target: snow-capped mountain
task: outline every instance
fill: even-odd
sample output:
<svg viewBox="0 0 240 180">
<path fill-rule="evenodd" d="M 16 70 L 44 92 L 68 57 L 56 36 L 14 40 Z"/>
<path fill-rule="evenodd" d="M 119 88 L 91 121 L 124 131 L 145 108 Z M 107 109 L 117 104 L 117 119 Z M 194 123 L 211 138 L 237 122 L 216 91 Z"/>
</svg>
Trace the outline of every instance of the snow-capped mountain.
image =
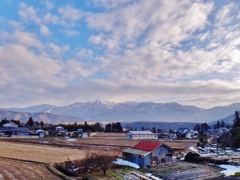
<svg viewBox="0 0 240 180">
<path fill-rule="evenodd" d="M 36 113 L 42 112 L 55 115 L 63 116 L 67 116 L 74 117 L 82 119 L 86 119 L 90 121 L 101 122 L 108 122 L 119 121 L 123 122 L 144 121 L 172 122 L 196 122 L 198 123 L 209 122 L 227 117 L 234 113 L 235 111 L 240 109 L 240 103 L 232 104 L 228 106 L 220 106 L 208 109 L 199 108 L 194 106 L 188 106 L 179 104 L 174 102 L 170 103 L 139 102 L 134 102 L 116 103 L 96 101 L 90 102 L 79 102 L 62 107 L 58 107 L 50 105 L 43 105 L 35 106 L 24 108 L 11 108 L 10 110 L 21 112 L 25 112 Z"/>
</svg>

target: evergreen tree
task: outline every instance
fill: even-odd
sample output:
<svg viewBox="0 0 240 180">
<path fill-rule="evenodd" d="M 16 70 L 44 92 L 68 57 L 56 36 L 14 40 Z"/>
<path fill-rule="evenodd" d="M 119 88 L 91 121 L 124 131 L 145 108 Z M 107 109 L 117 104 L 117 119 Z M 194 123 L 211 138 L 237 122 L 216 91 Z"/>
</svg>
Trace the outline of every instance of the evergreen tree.
<svg viewBox="0 0 240 180">
<path fill-rule="evenodd" d="M 37 120 L 35 123 L 37 127 L 40 125 L 40 124 Z"/>
<path fill-rule="evenodd" d="M 116 132 L 123 132 L 123 129 L 120 122 L 117 122 L 116 125 Z"/>
<path fill-rule="evenodd" d="M 223 121 L 221 121 L 220 127 L 225 127 L 225 122 Z"/>
<path fill-rule="evenodd" d="M 218 120 L 216 125 L 217 129 L 221 128 L 220 127 L 220 122 Z"/>
<path fill-rule="evenodd" d="M 209 128 L 210 130 L 210 126 L 205 122 L 206 123 L 201 124 L 201 134 L 205 134 L 206 133 Z"/>
<path fill-rule="evenodd" d="M 27 122 L 26 124 L 30 127 L 33 127 L 34 123 L 34 119 L 33 121 L 32 117 L 30 117 Z"/>
<path fill-rule="evenodd" d="M 233 128 L 240 127 L 240 120 L 238 111 L 235 111 L 235 113 L 233 123 Z"/>
<path fill-rule="evenodd" d="M 240 120 L 238 111 L 235 111 L 235 113 L 233 123 L 232 129 L 230 130 L 231 136 L 231 140 L 233 147 L 239 148 L 240 146 Z"/>
<path fill-rule="evenodd" d="M 43 129 L 44 124 L 43 120 L 42 122 L 41 120 L 40 125 Z"/>
<path fill-rule="evenodd" d="M 109 122 L 108 124 L 106 124 L 105 128 L 105 132 L 112 132 L 112 126 Z"/>
</svg>

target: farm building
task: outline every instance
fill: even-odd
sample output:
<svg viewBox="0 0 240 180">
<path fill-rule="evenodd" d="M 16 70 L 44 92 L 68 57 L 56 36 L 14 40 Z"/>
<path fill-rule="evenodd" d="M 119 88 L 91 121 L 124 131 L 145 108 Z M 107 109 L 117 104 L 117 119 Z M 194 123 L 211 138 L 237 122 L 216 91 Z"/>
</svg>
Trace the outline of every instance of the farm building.
<svg viewBox="0 0 240 180">
<path fill-rule="evenodd" d="M 123 157 L 127 160 L 134 163 L 138 164 L 141 167 L 145 167 L 150 165 L 155 164 L 167 163 L 172 162 L 172 156 L 171 152 L 172 152 L 171 148 L 164 144 L 164 143 L 157 141 L 140 141 L 140 142 L 131 148 L 127 148 L 123 150 Z"/>
<path fill-rule="evenodd" d="M 156 139 L 158 138 L 156 134 L 155 134 L 150 131 L 128 131 L 130 132 L 126 133 L 126 139 L 132 140 L 147 139 Z"/>
<path fill-rule="evenodd" d="M 5 128 L 17 128 L 18 126 L 18 125 L 10 121 L 11 122 L 8 122 L 2 125 L 4 129 Z"/>
</svg>

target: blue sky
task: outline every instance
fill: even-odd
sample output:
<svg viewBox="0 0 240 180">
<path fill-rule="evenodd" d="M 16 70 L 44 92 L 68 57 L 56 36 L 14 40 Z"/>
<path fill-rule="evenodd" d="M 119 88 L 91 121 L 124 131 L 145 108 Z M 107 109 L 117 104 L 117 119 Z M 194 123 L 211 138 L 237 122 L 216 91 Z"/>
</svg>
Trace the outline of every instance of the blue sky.
<svg viewBox="0 0 240 180">
<path fill-rule="evenodd" d="M 239 102 L 240 96 L 240 73 L 239 69 L 240 59 L 240 2 L 227 0 L 218 1 L 198 0 L 153 0 L 149 1 L 141 0 L 69 0 L 37 1 L 27 0 L 23 1 L 17 0 L 1 0 L 0 5 L 0 69 L 1 73 L 0 84 L 0 107 L 23 107 L 40 104 L 67 105 L 79 101 L 83 102 L 97 100 L 115 102 L 135 101 L 174 102 L 206 108 Z"/>
</svg>

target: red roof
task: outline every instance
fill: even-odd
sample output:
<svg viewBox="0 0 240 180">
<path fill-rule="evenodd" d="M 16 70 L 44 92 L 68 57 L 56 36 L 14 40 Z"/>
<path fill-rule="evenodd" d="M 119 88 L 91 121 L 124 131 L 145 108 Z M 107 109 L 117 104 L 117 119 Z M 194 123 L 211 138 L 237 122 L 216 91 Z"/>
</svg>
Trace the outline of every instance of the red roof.
<svg viewBox="0 0 240 180">
<path fill-rule="evenodd" d="M 152 151 L 163 144 L 162 142 L 150 141 L 140 141 L 139 143 L 132 147 L 135 149 L 143 150 L 148 151 Z"/>
</svg>

